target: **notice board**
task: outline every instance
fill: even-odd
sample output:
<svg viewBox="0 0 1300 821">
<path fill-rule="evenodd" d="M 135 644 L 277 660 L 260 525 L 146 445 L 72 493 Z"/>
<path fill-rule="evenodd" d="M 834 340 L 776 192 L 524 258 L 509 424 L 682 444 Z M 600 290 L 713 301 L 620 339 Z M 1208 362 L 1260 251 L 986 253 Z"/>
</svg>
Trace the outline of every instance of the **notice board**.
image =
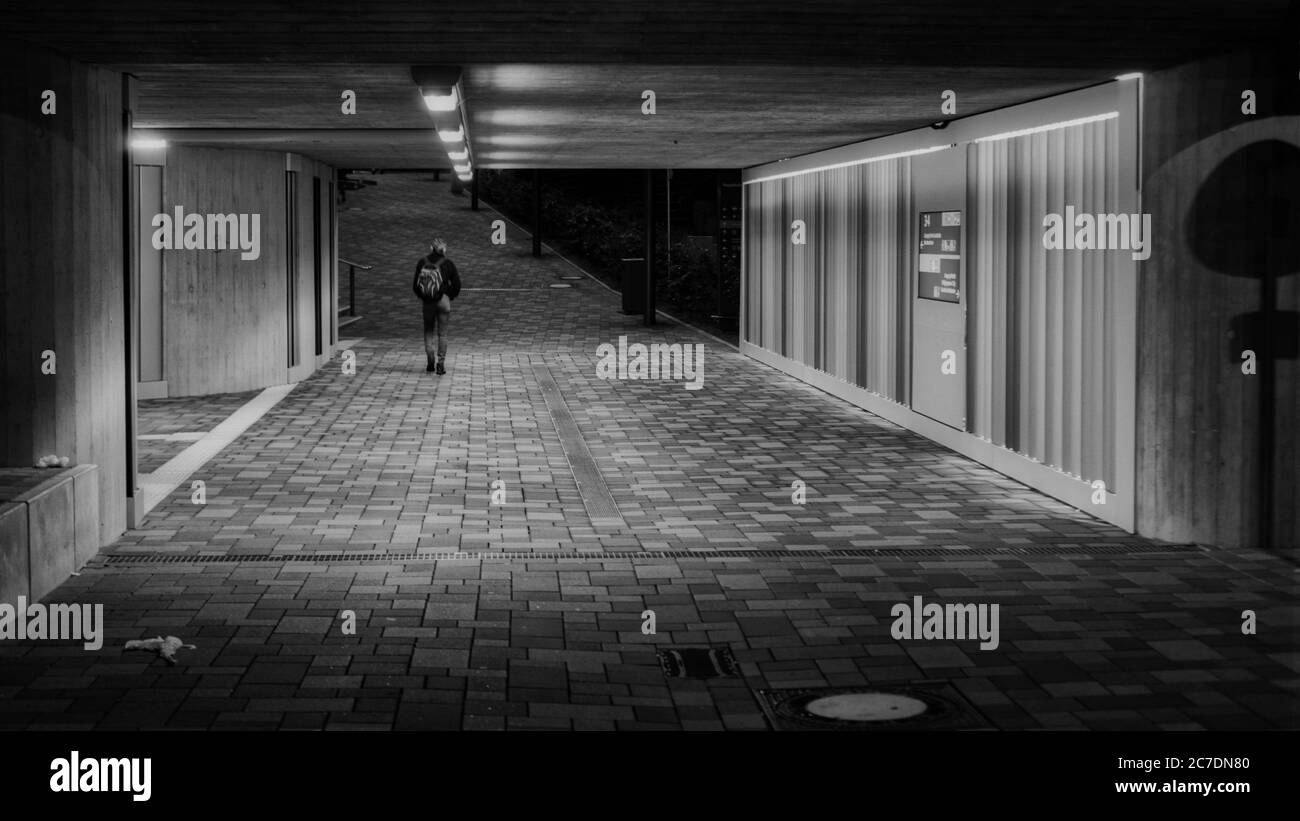
<svg viewBox="0 0 1300 821">
<path fill-rule="evenodd" d="M 931 211 L 920 213 L 920 235 L 917 296 L 922 299 L 960 303 L 960 293 L 962 211 Z"/>
</svg>

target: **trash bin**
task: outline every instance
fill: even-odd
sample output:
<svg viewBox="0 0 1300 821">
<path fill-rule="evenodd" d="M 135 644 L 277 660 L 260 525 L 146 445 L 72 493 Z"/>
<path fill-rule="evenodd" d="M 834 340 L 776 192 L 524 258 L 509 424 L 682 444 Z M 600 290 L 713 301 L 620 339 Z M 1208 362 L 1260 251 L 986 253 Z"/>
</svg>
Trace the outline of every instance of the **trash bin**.
<svg viewBox="0 0 1300 821">
<path fill-rule="evenodd" d="M 645 307 L 645 287 L 646 267 L 644 258 L 621 259 L 622 267 L 621 274 L 622 314 L 643 314 Z"/>
</svg>

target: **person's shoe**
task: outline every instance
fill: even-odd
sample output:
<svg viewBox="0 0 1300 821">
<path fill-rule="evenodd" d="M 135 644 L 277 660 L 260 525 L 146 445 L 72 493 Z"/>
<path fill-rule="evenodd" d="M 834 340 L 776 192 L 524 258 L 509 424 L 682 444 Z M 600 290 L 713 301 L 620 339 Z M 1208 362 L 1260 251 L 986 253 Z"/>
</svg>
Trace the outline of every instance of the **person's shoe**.
<svg viewBox="0 0 1300 821">
<path fill-rule="evenodd" d="M 443 362 L 439 361 L 436 366 L 436 372 L 438 375 L 442 375 L 446 373 L 446 370 Z"/>
<path fill-rule="evenodd" d="M 435 364 L 432 360 L 428 360 L 426 367 L 426 372 L 433 372 L 435 369 Z"/>
</svg>

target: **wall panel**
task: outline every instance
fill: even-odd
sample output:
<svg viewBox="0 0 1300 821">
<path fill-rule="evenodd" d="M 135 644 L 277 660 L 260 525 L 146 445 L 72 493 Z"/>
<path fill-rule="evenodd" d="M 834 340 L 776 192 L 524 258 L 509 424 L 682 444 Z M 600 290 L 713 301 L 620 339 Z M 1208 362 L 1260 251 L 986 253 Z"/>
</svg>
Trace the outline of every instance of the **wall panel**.
<svg viewBox="0 0 1300 821">
<path fill-rule="evenodd" d="M 330 284 L 334 259 L 329 227 L 328 185 L 320 185 L 320 203 L 314 201 L 317 175 L 324 181 L 334 174 L 328 166 L 303 159 L 294 211 L 297 231 L 290 231 L 286 194 L 285 153 L 177 146 L 168 149 L 163 198 L 164 213 L 171 214 L 180 205 L 186 214 L 258 214 L 260 218 L 260 252 L 257 259 L 242 260 L 240 250 L 168 250 L 164 252 L 164 371 L 170 396 L 198 395 L 249 390 L 303 378 L 332 353 L 329 337 L 337 302 Z M 286 354 L 290 320 L 297 326 L 291 331 L 297 346 L 299 369 L 291 372 Z M 298 244 L 292 294 L 286 274 L 290 241 Z M 316 328 L 320 323 L 323 354 L 316 357 Z"/>
<path fill-rule="evenodd" d="M 968 321 L 969 362 L 973 381 L 973 433 L 1085 480 L 1103 479 L 1112 490 L 1117 486 L 1112 462 L 1104 457 L 1116 448 L 1112 425 L 1107 426 L 1109 359 L 1116 340 L 1100 330 L 1114 297 L 1106 282 L 1114 275 L 1115 256 L 1128 251 L 1047 251 L 1042 247 L 1043 215 L 1065 214 L 1067 204 L 1080 213 L 1112 213 L 1118 210 L 1117 166 L 1113 146 L 1115 119 L 1003 140 L 968 145 L 968 190 L 971 305 Z M 1015 398 L 1016 414 L 1008 414 L 1008 392 Z M 1008 351 L 1016 358 L 1015 368 L 1007 368 Z"/>
<path fill-rule="evenodd" d="M 1092 511 L 1131 528 L 1133 496 L 1131 437 L 1133 366 L 1133 322 L 1131 249 L 1049 250 L 1042 244 L 1046 214 L 1128 214 L 1136 204 L 1136 178 L 1120 180 L 1136 156 L 1136 116 L 1120 117 L 1121 99 L 1136 99 L 1136 86 L 1116 83 L 1076 94 L 1077 106 L 1064 98 L 1039 104 L 1040 120 L 1019 110 L 962 123 L 969 136 L 946 150 L 964 152 L 966 172 L 955 188 L 965 188 L 966 268 L 967 423 L 969 435 L 1018 455 L 1019 464 L 1072 503 L 1091 508 L 1091 481 L 1104 480 L 1111 508 Z M 753 305 L 742 342 L 790 362 L 791 368 L 829 376 L 891 402 L 911 405 L 911 326 L 918 256 L 913 164 L 928 162 L 925 155 L 894 157 L 891 153 L 937 148 L 933 131 L 898 136 L 875 152 L 884 156 L 853 161 L 850 148 L 825 153 L 838 161 L 819 168 L 812 157 L 746 172 L 746 286 L 765 293 L 760 310 Z M 789 244 L 789 219 L 815 214 L 818 225 L 809 224 L 809 247 Z M 1000 116 L 1015 135 L 997 135 Z M 1025 125 L 1045 124 L 1052 127 L 1020 134 Z M 781 281 L 779 291 L 761 285 Z M 998 466 L 1014 464 L 999 455 Z"/>
<path fill-rule="evenodd" d="M 747 186 L 747 258 L 752 261 L 746 339 L 891 398 L 897 397 L 901 327 L 896 303 L 900 290 L 899 259 L 907 259 L 906 201 L 900 190 L 908 172 L 906 159 L 829 171 Z M 807 225 L 808 244 L 796 245 L 791 241 L 790 222 L 802 218 Z"/>
<path fill-rule="evenodd" d="M 287 381 L 282 359 L 277 355 L 283 338 L 281 307 L 285 299 L 281 269 L 285 228 L 282 187 L 283 154 L 181 146 L 170 148 L 164 175 L 164 213 L 172 214 L 180 206 L 186 214 L 260 214 L 260 256 L 254 260 L 242 260 L 240 250 L 167 250 L 164 254 L 164 297 L 165 371 L 170 396 L 181 396 L 249 390 Z"/>
</svg>

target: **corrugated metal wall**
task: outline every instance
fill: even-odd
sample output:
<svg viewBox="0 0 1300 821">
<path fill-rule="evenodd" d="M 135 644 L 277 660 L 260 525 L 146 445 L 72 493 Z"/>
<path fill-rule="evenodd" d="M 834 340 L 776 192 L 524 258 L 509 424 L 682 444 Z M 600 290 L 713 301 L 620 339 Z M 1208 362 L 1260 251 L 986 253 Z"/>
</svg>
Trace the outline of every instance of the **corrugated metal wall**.
<svg viewBox="0 0 1300 821">
<path fill-rule="evenodd" d="M 906 395 L 910 316 L 907 297 L 909 262 L 910 160 L 897 159 L 812 173 L 745 186 L 746 231 L 746 341 L 901 402 Z M 791 223 L 798 218 L 807 225 L 806 245 L 792 243 Z"/>
<path fill-rule="evenodd" d="M 1116 491 L 1113 380 L 1116 337 L 1107 326 L 1108 304 L 1114 297 L 1114 256 L 1122 251 L 1049 251 L 1042 246 L 1044 214 L 1065 214 L 1067 204 L 1080 214 L 1114 213 L 1119 206 L 1116 164 L 1117 121 L 1113 119 L 1001 140 L 968 144 L 967 168 L 969 302 L 968 306 L 969 428 L 976 435 L 1087 480 L 1104 479 L 1109 490 Z"/>
<path fill-rule="evenodd" d="M 975 142 L 951 150 L 966 151 L 968 432 L 1087 480 L 1102 479 L 1115 491 L 1115 369 L 1116 336 L 1108 325 L 1108 307 L 1114 298 L 1114 255 L 1128 252 L 1048 251 L 1042 246 L 1044 216 L 1074 206 L 1076 213 L 1112 213 L 1119 206 L 1116 118 L 998 140 Z M 745 190 L 745 338 L 748 342 L 903 404 L 910 402 L 909 370 L 912 281 L 916 264 L 910 164 L 926 162 L 923 156 L 879 161 L 747 184 Z M 791 243 L 791 222 L 799 218 L 807 224 L 807 245 Z"/>
</svg>

